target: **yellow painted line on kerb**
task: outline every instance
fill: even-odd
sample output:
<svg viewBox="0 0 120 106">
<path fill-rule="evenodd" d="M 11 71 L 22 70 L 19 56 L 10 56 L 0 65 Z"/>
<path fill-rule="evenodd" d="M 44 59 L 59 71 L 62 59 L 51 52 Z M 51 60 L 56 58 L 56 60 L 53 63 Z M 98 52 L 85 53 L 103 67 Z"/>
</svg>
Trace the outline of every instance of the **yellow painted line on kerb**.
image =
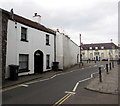
<svg viewBox="0 0 120 106">
<path fill-rule="evenodd" d="M 0 90 L 0 93 L 3 92 L 14 89 L 18 87 L 20 87 L 20 85 L 16 85 L 11 87 L 5 88 Z"/>
<path fill-rule="evenodd" d="M 59 106 L 61 104 L 71 96 L 73 94 L 67 94 L 63 97 L 52 106 Z"/>
</svg>

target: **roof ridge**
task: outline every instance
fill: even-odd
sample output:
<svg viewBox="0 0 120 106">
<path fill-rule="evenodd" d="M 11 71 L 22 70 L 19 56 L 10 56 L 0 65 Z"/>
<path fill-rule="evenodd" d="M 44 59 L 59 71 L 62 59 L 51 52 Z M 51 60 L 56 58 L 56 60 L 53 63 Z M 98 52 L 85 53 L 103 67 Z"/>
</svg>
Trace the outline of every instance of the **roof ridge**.
<svg viewBox="0 0 120 106">
<path fill-rule="evenodd" d="M 52 34 L 54 34 L 55 36 L 56 32 L 55 31 L 49 28 L 48 28 L 45 26 L 39 23 L 35 22 L 34 21 L 19 15 L 15 14 L 14 15 L 14 20 L 23 24 L 28 25 L 26 26 L 32 27 L 39 30 Z M 10 12 L 6 10 L 2 9 L 2 12 L 6 14 L 7 14 L 9 19 L 13 20 L 10 16 Z"/>
</svg>

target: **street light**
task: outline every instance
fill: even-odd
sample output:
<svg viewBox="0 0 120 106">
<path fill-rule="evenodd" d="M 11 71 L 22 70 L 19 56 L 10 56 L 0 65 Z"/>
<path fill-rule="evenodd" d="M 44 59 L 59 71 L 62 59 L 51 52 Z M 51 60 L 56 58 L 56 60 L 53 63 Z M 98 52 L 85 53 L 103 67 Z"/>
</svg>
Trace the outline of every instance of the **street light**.
<svg viewBox="0 0 120 106">
<path fill-rule="evenodd" d="M 82 58 L 81 49 L 81 33 L 80 36 L 80 64 L 79 67 L 82 63 L 83 66 L 82 62 Z"/>
</svg>

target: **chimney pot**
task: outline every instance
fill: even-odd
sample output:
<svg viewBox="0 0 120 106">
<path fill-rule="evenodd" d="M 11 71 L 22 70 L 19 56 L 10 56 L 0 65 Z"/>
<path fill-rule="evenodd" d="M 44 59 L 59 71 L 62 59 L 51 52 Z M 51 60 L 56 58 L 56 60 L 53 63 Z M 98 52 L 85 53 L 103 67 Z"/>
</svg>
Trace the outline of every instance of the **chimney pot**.
<svg viewBox="0 0 120 106">
<path fill-rule="evenodd" d="M 37 16 L 37 13 L 33 14 L 36 16 Z"/>
<path fill-rule="evenodd" d="M 34 13 L 33 20 L 38 23 L 40 24 L 41 20 L 41 16 L 36 13 Z"/>
</svg>

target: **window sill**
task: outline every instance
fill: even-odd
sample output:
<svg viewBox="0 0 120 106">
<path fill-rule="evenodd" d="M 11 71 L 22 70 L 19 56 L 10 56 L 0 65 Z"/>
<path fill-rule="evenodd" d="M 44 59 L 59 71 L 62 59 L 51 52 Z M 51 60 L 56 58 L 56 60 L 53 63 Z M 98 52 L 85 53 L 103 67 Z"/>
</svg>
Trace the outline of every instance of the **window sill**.
<svg viewBox="0 0 120 106">
<path fill-rule="evenodd" d="M 18 73 L 29 72 L 31 71 L 27 69 L 19 69 Z"/>
<path fill-rule="evenodd" d="M 50 46 L 50 44 L 46 44 L 46 46 Z"/>
<path fill-rule="evenodd" d="M 21 41 L 28 42 L 28 40 L 21 39 Z"/>
</svg>

